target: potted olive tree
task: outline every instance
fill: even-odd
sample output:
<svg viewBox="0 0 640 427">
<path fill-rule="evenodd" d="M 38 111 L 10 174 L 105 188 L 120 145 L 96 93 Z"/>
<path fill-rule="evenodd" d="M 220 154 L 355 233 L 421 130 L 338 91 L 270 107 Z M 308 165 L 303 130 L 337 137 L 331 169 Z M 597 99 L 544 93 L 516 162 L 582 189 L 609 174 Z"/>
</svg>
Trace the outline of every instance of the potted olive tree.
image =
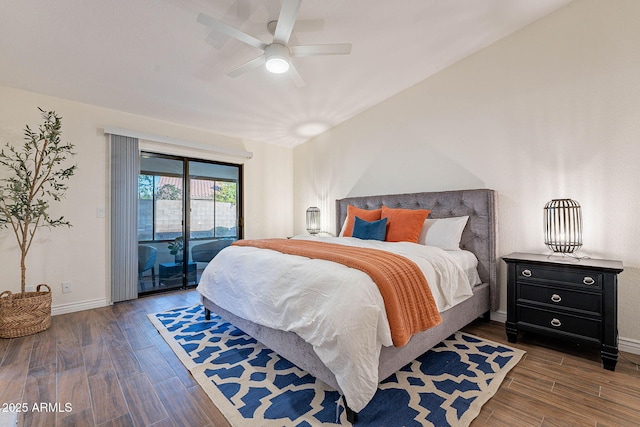
<svg viewBox="0 0 640 427">
<path fill-rule="evenodd" d="M 72 144 L 61 142 L 61 118 L 53 111 L 46 112 L 40 109 L 44 121 L 35 132 L 27 125 L 24 132 L 24 144 L 18 148 L 8 143 L 0 150 L 0 166 L 4 167 L 5 171 L 0 171 L 0 228 L 8 228 L 12 230 L 20 249 L 21 290 L 19 294 L 5 291 L 0 294 L 0 338 L 13 338 L 32 334 L 48 329 L 51 321 L 51 288 L 45 284 L 39 284 L 35 292 L 26 292 L 26 258 L 37 231 L 42 227 L 72 226 L 64 217 L 52 218 L 49 214 L 50 203 L 60 201 L 65 195 L 67 188 L 66 182 L 76 171 L 77 165 L 65 165 L 68 158 L 75 155 Z"/>
</svg>

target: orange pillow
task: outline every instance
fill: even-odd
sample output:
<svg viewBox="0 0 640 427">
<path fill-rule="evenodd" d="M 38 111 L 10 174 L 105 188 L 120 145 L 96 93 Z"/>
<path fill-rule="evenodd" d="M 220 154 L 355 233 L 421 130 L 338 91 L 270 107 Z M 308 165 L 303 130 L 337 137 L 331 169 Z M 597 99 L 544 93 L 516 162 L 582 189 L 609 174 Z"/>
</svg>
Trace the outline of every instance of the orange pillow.
<svg viewBox="0 0 640 427">
<path fill-rule="evenodd" d="M 347 214 L 343 236 L 344 237 L 352 237 L 355 219 L 356 216 L 364 220 L 369 222 L 376 221 L 381 219 L 381 209 L 370 210 L 362 209 L 356 207 L 348 204 L 347 210 Z"/>
<path fill-rule="evenodd" d="M 393 242 L 399 242 L 404 241 L 417 243 L 426 218 L 430 214 L 430 210 L 418 209 L 418 210 L 395 208 L 389 208 L 383 205 L 382 208 L 381 218 L 387 218 L 388 227 L 386 241 Z"/>
</svg>

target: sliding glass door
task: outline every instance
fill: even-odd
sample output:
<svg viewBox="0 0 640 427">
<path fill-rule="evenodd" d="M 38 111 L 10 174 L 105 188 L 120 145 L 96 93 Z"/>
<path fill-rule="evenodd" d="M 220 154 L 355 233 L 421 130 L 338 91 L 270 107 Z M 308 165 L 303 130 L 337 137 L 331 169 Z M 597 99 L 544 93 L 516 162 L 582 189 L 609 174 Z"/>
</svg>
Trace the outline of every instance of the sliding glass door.
<svg viewBox="0 0 640 427">
<path fill-rule="evenodd" d="M 189 239 L 192 243 L 191 250 L 191 260 L 197 264 L 198 268 L 203 268 L 219 251 L 239 238 L 239 225 L 240 221 L 239 208 L 239 170 L 237 166 L 221 165 L 214 165 L 198 161 L 189 161 L 189 185 L 190 193 L 188 231 Z"/>
<path fill-rule="evenodd" d="M 142 153 L 140 160 L 138 231 L 139 251 L 139 294 L 169 290 L 196 285 L 203 270 L 219 251 L 241 237 L 241 165 L 221 163 L 147 153 Z"/>
</svg>

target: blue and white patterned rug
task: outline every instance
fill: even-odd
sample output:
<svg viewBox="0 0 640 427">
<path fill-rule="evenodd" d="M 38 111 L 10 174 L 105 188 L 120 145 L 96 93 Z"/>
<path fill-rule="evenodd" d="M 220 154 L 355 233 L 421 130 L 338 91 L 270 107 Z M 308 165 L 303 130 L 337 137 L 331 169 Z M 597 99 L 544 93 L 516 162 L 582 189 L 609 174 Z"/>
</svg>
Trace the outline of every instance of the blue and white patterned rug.
<svg viewBox="0 0 640 427">
<path fill-rule="evenodd" d="M 202 305 L 148 315 L 150 319 L 173 350 L 233 426 L 320 426 L 349 425 L 339 394 L 212 312 L 210 321 L 205 320 Z M 360 412 L 357 426 L 466 426 L 477 416 L 481 408 L 495 393 L 509 370 L 515 366 L 523 355 L 523 351 L 458 332 L 380 383 L 378 391 L 366 408 Z"/>
</svg>

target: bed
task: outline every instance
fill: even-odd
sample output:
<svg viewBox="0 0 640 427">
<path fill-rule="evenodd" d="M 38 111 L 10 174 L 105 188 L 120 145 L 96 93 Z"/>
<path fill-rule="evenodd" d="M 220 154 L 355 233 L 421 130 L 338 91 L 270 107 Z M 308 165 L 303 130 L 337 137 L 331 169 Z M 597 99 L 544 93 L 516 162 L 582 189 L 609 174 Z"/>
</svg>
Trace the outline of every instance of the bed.
<svg viewBox="0 0 640 427">
<path fill-rule="evenodd" d="M 479 317 L 488 318 L 490 310 L 497 310 L 499 303 L 498 285 L 496 278 L 496 196 L 494 190 L 478 189 L 474 190 L 462 190 L 345 198 L 336 201 L 336 235 L 338 235 L 346 218 L 348 205 L 363 209 L 377 209 L 384 205 L 391 208 L 427 209 L 431 211 L 429 218 L 441 218 L 469 216 L 460 240 L 460 249 L 473 253 L 478 260 L 477 273 L 481 282 L 472 288 L 472 295 L 460 303 L 440 313 L 443 321 L 438 325 L 414 335 L 407 344 L 400 347 L 382 345 L 376 360 L 378 383 L 453 333 Z M 296 333 L 272 328 L 253 322 L 232 312 L 234 308 L 227 303 L 225 308 L 215 303 L 211 293 L 211 284 L 201 282 L 199 288 L 206 313 L 213 311 L 282 356 L 343 394 L 335 373 L 322 360 L 312 346 Z M 357 413 L 366 402 L 358 401 L 357 405 L 350 404 L 350 395 L 344 393 L 348 416 L 353 423 L 357 418 Z"/>
</svg>

